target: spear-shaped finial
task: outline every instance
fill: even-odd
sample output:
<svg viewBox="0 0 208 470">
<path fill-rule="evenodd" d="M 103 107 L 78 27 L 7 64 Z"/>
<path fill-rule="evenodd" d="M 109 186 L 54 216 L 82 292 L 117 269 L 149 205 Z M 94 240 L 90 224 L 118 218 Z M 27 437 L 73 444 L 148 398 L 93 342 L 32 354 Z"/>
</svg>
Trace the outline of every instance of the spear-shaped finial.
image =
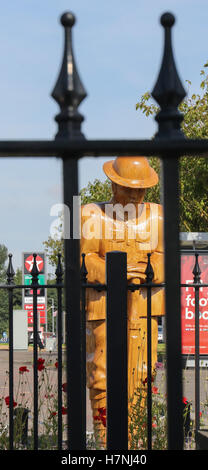
<svg viewBox="0 0 208 470">
<path fill-rule="evenodd" d="M 153 97 L 161 107 L 161 109 L 155 118 L 159 125 L 159 130 L 155 137 L 158 138 L 184 138 L 184 136 L 180 126 L 183 116 L 178 110 L 178 106 L 186 95 L 185 91 L 178 75 L 172 50 L 171 29 L 175 21 L 175 17 L 170 13 L 164 13 L 161 17 L 161 23 L 165 30 L 164 51 L 160 72 L 156 83 L 152 93 Z"/>
<path fill-rule="evenodd" d="M 7 283 L 9 284 L 13 284 L 14 282 L 15 270 L 14 272 L 12 261 L 12 254 L 7 255 L 9 256 L 9 261 L 7 270 L 6 275 L 7 273 Z"/>
<path fill-rule="evenodd" d="M 146 281 L 147 283 L 151 283 L 154 277 L 154 273 L 151 263 L 150 259 L 151 255 L 151 253 L 149 253 L 147 254 L 148 258 L 147 266 L 145 271 L 146 277 Z"/>
<path fill-rule="evenodd" d="M 88 282 L 87 281 L 87 277 L 88 273 L 85 262 L 85 255 L 86 254 L 82 253 L 82 263 L 80 272 L 81 276 L 81 281 L 84 283 Z"/>
<path fill-rule="evenodd" d="M 56 138 L 85 138 L 81 132 L 81 124 L 84 118 L 78 111 L 78 107 L 82 101 L 87 95 L 78 73 L 75 62 L 72 45 L 72 28 L 75 22 L 75 17 L 71 12 L 67 12 L 62 15 L 60 20 L 65 30 L 65 40 L 63 60 L 61 68 L 57 82 L 52 93 L 52 97 L 56 100 L 60 107 L 61 111 L 55 118 L 59 126 L 59 129 Z"/>
<path fill-rule="evenodd" d="M 38 277 L 39 273 L 36 260 L 37 255 L 35 252 L 33 255 L 34 262 L 33 260 L 33 267 L 31 271 L 32 279 L 32 280 L 31 284 L 33 285 L 37 285 L 38 283 Z"/>
<path fill-rule="evenodd" d="M 194 283 L 200 283 L 200 279 L 201 271 L 199 266 L 198 257 L 199 256 L 198 253 L 195 253 L 195 264 L 192 272 L 194 277 Z"/>
<path fill-rule="evenodd" d="M 63 272 L 61 260 L 61 255 L 62 254 L 58 253 L 58 260 L 56 270 L 55 272 L 56 276 L 57 283 L 61 283 L 62 281 L 63 276 Z"/>
</svg>

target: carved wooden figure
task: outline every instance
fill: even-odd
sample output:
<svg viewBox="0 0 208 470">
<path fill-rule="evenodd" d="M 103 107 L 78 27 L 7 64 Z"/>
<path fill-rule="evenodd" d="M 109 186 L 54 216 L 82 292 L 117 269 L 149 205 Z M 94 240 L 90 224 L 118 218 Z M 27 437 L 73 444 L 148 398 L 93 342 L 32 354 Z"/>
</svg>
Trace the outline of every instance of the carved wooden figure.
<svg viewBox="0 0 208 470">
<path fill-rule="evenodd" d="M 106 252 L 117 250 L 127 252 L 127 280 L 132 283 L 143 283 L 146 277 L 145 273 L 148 258 L 146 253 L 151 253 L 151 262 L 154 272 L 153 282 L 163 282 L 163 218 L 161 205 L 143 202 L 146 188 L 154 186 L 158 183 L 158 176 L 145 157 L 117 157 L 116 159 L 105 163 L 103 167 L 105 173 L 112 182 L 113 197 L 111 201 L 100 203 L 92 203 L 82 206 L 82 226 L 81 253 L 85 253 L 85 261 L 88 273 L 88 282 L 93 282 L 105 283 L 105 258 Z M 105 292 L 98 292 L 92 289 L 87 289 L 87 383 L 90 393 L 93 416 L 99 416 L 99 408 L 106 408 L 106 345 L 105 320 L 106 316 L 105 305 Z M 128 292 L 128 390 L 129 400 L 133 398 L 136 390 L 141 387 L 147 375 L 147 314 L 146 289 L 141 289 L 134 292 Z M 164 293 L 162 288 L 153 288 L 152 293 L 152 318 L 151 322 L 152 334 L 152 368 L 154 369 L 157 358 L 157 340 L 158 334 L 157 317 L 164 314 Z M 95 427 L 99 430 L 102 439 L 105 443 L 105 428 L 103 420 L 93 422 Z"/>
</svg>

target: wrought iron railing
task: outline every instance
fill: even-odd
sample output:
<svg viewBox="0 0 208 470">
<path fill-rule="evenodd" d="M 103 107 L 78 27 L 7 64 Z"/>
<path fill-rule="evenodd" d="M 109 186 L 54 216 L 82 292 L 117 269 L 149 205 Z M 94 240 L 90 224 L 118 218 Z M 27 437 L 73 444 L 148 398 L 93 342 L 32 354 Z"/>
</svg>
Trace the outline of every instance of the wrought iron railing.
<svg viewBox="0 0 208 470">
<path fill-rule="evenodd" d="M 12 263 L 12 256 L 10 253 L 7 274 L 7 284 L 0 284 L 0 289 L 8 290 L 9 326 L 8 324 L 9 334 L 9 448 L 11 451 L 14 447 L 14 385 L 14 340 L 13 317 L 13 302 L 14 290 L 24 289 L 28 286 L 19 284 L 17 286 L 14 282 L 14 278 L 15 274 Z M 39 405 L 38 401 L 39 395 L 38 368 L 38 312 L 37 293 L 39 286 L 38 277 L 39 273 L 36 262 L 36 254 L 34 254 L 34 260 L 33 267 L 31 271 L 31 285 L 33 293 L 33 378 L 33 440 L 32 449 L 37 450 L 39 446 L 39 437 L 38 426 L 39 418 L 38 413 Z M 63 438 L 62 433 L 63 426 L 62 425 L 62 345 L 63 341 L 62 306 L 63 278 L 63 272 L 61 262 L 61 257 L 59 254 L 56 270 L 56 282 L 52 284 L 46 284 L 41 287 L 48 289 L 55 288 L 57 292 L 57 332 L 58 346 L 57 350 L 58 362 L 57 387 L 58 387 L 57 402 L 58 420 L 57 445 L 58 449 L 62 449 Z"/>
<path fill-rule="evenodd" d="M 107 384 L 107 449 L 125 449 L 128 444 L 128 380 L 127 309 L 127 293 L 143 289 L 147 291 L 147 400 L 147 446 L 148 450 L 152 449 L 152 346 L 151 318 L 152 310 L 151 305 L 152 289 L 159 288 L 165 289 L 165 283 L 153 283 L 154 273 L 151 263 L 151 254 L 148 254 L 148 261 L 146 271 L 146 280 L 141 284 L 135 284 L 127 281 L 127 259 L 126 252 L 107 252 L 106 261 L 106 284 L 88 282 L 88 274 L 85 263 L 85 255 L 82 253 L 81 278 L 81 315 L 83 332 L 86 332 L 86 289 L 93 289 L 99 292 L 105 292 L 106 298 L 106 318 L 107 370 L 106 378 Z M 180 283 L 180 288 L 193 288 L 195 292 L 195 406 L 195 415 L 194 430 L 197 440 L 200 429 L 200 356 L 199 289 L 208 287 L 208 283 L 202 282 L 200 276 L 201 272 L 198 260 L 199 254 L 205 254 L 205 250 L 184 250 L 181 254 L 188 253 L 196 258 L 193 269 L 193 283 Z M 63 436 L 62 409 L 63 405 L 62 396 L 62 375 L 63 367 L 62 358 L 63 334 L 62 295 L 64 287 L 63 280 L 63 272 L 60 255 L 58 255 L 55 283 L 43 285 L 45 289 L 55 288 L 57 292 L 57 349 L 58 363 L 57 380 L 58 400 L 57 407 L 58 423 L 56 447 L 60 450 L 65 449 L 65 444 Z M 9 255 L 9 262 L 7 272 L 7 284 L 0 284 L 0 289 L 7 290 L 9 303 L 9 441 L 9 447 L 13 450 L 14 438 L 14 418 L 15 412 L 13 408 L 14 396 L 14 369 L 13 318 L 13 298 L 15 289 L 24 289 L 26 285 L 15 285 L 13 280 L 15 274 L 12 264 L 12 255 Z M 29 446 L 36 450 L 39 448 L 38 407 L 39 403 L 38 376 L 38 315 L 37 292 L 39 286 L 38 281 L 38 271 L 36 263 L 36 254 L 34 254 L 34 264 L 31 273 L 32 277 L 33 305 L 33 330 L 34 334 L 33 347 L 33 424 L 32 428 L 33 444 Z M 66 389 L 69 397 L 73 384 Z M 122 389 L 122 394 L 118 394 L 118 389 Z M 83 363 L 86 368 L 86 356 Z M 27 440 L 23 448 L 27 448 Z M 84 438 L 86 442 L 86 428 Z M 185 423 L 183 421 L 183 433 Z"/>
</svg>

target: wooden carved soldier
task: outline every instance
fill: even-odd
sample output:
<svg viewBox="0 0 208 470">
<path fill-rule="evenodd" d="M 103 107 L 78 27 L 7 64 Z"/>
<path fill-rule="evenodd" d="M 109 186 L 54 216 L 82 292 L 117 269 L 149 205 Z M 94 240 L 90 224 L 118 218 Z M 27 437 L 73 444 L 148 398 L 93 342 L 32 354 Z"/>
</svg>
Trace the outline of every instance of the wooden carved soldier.
<svg viewBox="0 0 208 470">
<path fill-rule="evenodd" d="M 154 272 L 153 282 L 163 282 L 163 222 L 162 207 L 156 204 L 143 202 L 146 188 L 152 187 L 158 183 L 158 176 L 145 157 L 117 157 L 116 159 L 105 163 L 103 167 L 105 173 L 112 182 L 112 188 L 113 196 L 111 201 L 100 203 L 92 203 L 82 206 L 82 226 L 81 253 L 85 253 L 85 259 L 89 282 L 105 283 L 105 256 L 107 252 L 117 250 L 127 252 L 127 280 L 132 283 L 142 284 L 146 278 L 145 272 L 148 258 L 146 253 L 151 253 L 151 262 Z M 106 366 L 105 321 L 106 315 L 105 292 L 98 292 L 93 289 L 87 289 L 87 382 L 90 392 L 90 398 L 94 417 L 99 415 L 98 409 L 106 407 Z M 136 389 L 140 388 L 147 375 L 147 314 L 146 289 L 141 289 L 128 293 L 128 389 L 129 399 L 134 397 Z M 152 334 L 152 368 L 154 369 L 157 358 L 157 340 L 158 336 L 157 317 L 164 314 L 164 294 L 162 288 L 153 288 L 152 293 L 152 318 L 151 322 Z M 94 422 L 105 440 L 105 428 L 103 420 Z"/>
</svg>

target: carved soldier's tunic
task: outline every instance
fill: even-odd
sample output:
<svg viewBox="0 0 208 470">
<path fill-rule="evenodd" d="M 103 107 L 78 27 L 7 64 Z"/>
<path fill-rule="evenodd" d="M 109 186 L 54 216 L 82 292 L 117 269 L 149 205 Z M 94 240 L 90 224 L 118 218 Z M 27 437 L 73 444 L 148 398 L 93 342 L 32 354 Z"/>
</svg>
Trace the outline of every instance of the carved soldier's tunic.
<svg viewBox="0 0 208 470">
<path fill-rule="evenodd" d="M 155 204 L 145 203 L 139 206 L 135 219 L 123 217 L 123 212 L 119 220 L 119 210 L 116 215 L 109 212 L 110 203 L 93 203 L 82 206 L 82 229 L 81 252 L 86 254 L 85 260 L 88 273 L 88 282 L 98 282 L 105 283 L 105 256 L 107 252 L 117 250 L 127 252 L 127 277 L 130 282 L 140 283 L 144 282 L 146 277 L 145 272 L 147 264 L 147 253 L 151 253 L 151 262 L 154 272 L 153 282 L 163 282 L 163 225 L 162 206 Z M 87 299 L 86 303 L 87 315 L 87 384 L 90 390 L 90 397 L 94 416 L 98 415 L 98 408 L 106 407 L 106 350 L 105 337 L 106 299 L 105 292 L 98 292 L 93 289 L 87 289 Z M 147 377 L 147 297 L 146 288 L 132 292 L 128 292 L 128 388 L 129 398 L 133 397 L 137 388 L 141 386 L 141 381 Z M 157 358 L 157 317 L 164 314 L 164 293 L 162 288 L 153 288 L 152 293 L 152 365 L 153 369 Z M 97 421 L 94 423 L 102 428 L 102 422 Z M 134 277 L 132 266 L 137 270 Z M 134 233 L 132 237 L 131 229 Z"/>
</svg>

